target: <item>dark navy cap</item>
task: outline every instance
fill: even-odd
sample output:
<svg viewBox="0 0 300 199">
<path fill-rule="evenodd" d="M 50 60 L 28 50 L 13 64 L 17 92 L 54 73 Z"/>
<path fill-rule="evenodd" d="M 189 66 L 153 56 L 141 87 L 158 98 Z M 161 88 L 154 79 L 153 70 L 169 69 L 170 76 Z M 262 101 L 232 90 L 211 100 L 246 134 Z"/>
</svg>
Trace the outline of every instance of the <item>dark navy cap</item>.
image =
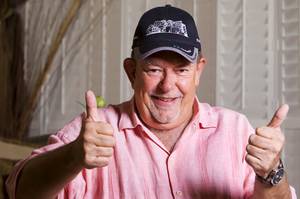
<svg viewBox="0 0 300 199">
<path fill-rule="evenodd" d="M 136 56 L 139 58 L 143 59 L 154 53 L 165 50 L 169 50 L 178 53 L 183 56 L 191 62 L 196 62 L 198 54 L 198 51 L 201 51 L 201 46 L 200 41 L 195 23 L 193 17 L 187 12 L 181 9 L 167 5 L 166 6 L 153 8 L 143 14 L 138 23 L 134 36 L 132 47 Z"/>
</svg>

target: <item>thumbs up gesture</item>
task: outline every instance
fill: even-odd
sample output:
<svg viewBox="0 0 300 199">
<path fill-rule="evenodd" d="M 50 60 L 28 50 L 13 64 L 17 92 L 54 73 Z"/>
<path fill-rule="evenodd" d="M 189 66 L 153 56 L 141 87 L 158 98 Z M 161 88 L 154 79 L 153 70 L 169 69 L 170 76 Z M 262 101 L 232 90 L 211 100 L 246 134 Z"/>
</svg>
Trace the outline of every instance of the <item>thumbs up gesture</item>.
<svg viewBox="0 0 300 199">
<path fill-rule="evenodd" d="M 87 91 L 85 95 L 86 103 L 86 116 L 87 117 L 83 118 L 81 131 L 79 137 L 76 139 L 75 144 L 76 155 L 83 167 L 88 169 L 98 167 L 103 167 L 108 165 L 110 157 L 113 155 L 113 148 L 115 144 L 115 140 L 113 136 L 113 129 L 111 125 L 105 122 L 100 121 L 100 119 L 97 108 L 97 104 L 95 94 L 91 91 Z"/>
<path fill-rule="evenodd" d="M 246 158 L 247 163 L 253 168 L 256 174 L 262 177 L 267 177 L 269 173 L 279 165 L 279 161 L 284 144 L 285 140 L 284 134 L 281 132 L 280 126 L 285 119 L 289 109 L 288 105 L 285 104 L 278 108 L 268 125 L 261 127 L 257 128 L 254 134 L 249 137 L 248 144 L 246 148 L 247 153 Z"/>
</svg>

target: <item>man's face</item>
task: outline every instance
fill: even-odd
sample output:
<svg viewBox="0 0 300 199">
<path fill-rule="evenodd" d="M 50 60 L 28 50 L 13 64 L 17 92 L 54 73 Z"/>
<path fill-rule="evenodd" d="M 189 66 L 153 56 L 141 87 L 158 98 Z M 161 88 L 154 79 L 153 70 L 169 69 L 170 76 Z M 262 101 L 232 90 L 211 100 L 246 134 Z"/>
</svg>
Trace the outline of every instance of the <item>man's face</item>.
<svg viewBox="0 0 300 199">
<path fill-rule="evenodd" d="M 140 116 L 144 123 L 152 128 L 163 130 L 175 128 L 191 119 L 193 112 L 193 103 L 202 70 L 204 64 L 204 60 L 197 63 L 191 63 L 179 54 L 169 51 L 161 51 L 150 56 L 144 60 L 139 60 L 135 65 L 135 69 L 133 77 L 131 81 L 133 87 L 136 107 Z"/>
</svg>

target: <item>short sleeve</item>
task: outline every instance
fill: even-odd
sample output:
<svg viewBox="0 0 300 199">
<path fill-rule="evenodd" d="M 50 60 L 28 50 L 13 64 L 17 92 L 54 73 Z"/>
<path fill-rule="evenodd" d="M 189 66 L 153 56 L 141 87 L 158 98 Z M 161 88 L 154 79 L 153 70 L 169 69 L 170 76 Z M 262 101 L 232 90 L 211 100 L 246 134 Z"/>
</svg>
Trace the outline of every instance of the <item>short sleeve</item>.
<svg viewBox="0 0 300 199">
<path fill-rule="evenodd" d="M 63 128 L 61 129 L 56 133 L 50 136 L 48 140 L 48 144 L 46 146 L 33 150 L 30 156 L 25 159 L 18 162 L 14 167 L 11 172 L 6 181 L 6 188 L 8 195 L 10 199 L 15 199 L 17 181 L 20 174 L 22 170 L 28 161 L 36 156 L 55 149 L 64 145 L 71 142 L 77 138 L 80 132 L 82 120 L 82 115 L 80 115 L 73 120 Z"/>
</svg>

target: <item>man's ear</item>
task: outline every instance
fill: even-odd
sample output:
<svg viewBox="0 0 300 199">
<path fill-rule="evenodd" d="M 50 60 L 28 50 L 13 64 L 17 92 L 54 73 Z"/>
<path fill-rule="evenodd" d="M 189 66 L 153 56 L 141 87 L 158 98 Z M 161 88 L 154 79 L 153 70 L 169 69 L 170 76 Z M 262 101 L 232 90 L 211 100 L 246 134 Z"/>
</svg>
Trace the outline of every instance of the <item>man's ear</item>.
<svg viewBox="0 0 300 199">
<path fill-rule="evenodd" d="M 206 63 L 206 59 L 202 57 L 198 62 L 197 60 L 196 71 L 197 76 L 196 79 L 196 83 L 195 81 L 196 86 L 198 86 L 200 81 L 200 78 Z"/>
<path fill-rule="evenodd" d="M 136 70 L 136 66 L 137 64 L 135 60 L 131 58 L 126 58 L 123 62 L 123 64 L 124 68 L 129 80 L 130 80 L 132 88 L 134 87 L 135 76 Z"/>
</svg>

